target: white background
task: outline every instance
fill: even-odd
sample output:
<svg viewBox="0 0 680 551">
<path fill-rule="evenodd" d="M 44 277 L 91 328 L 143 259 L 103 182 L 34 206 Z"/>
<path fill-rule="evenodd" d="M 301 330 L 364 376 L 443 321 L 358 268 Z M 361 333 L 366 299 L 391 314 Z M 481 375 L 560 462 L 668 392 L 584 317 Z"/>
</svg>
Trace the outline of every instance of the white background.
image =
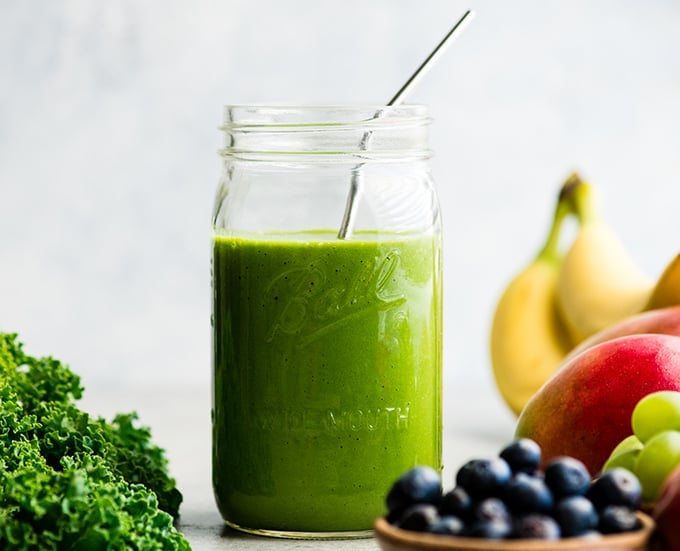
<svg viewBox="0 0 680 551">
<path fill-rule="evenodd" d="M 342 2 L 261 0 L 201 1 L 159 0 L 75 1 L 10 0 L 0 3 L 0 331 L 19 332 L 29 353 L 54 355 L 70 364 L 87 385 L 210 385 L 210 213 L 219 171 L 220 124 L 222 104 L 257 102 L 314 103 L 379 103 L 386 102 L 467 7 L 476 10 L 475 20 L 408 100 L 429 105 L 432 117 L 433 170 L 441 200 L 445 229 L 445 382 L 453 415 L 457 390 L 493 393 L 488 354 L 488 331 L 495 302 L 508 280 L 534 255 L 544 238 L 559 184 L 575 168 L 599 188 L 604 214 L 640 266 L 656 276 L 680 247 L 680 3 L 669 0 L 475 1 L 346 0 Z"/>
</svg>

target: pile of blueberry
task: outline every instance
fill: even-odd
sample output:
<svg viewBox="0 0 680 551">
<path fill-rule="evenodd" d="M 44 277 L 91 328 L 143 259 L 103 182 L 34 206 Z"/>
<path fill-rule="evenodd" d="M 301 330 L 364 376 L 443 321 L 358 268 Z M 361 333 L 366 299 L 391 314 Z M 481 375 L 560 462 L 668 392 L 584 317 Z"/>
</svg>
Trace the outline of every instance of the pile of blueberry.
<svg viewBox="0 0 680 551">
<path fill-rule="evenodd" d="M 411 469 L 395 481 L 386 498 L 388 513 L 387 519 L 392 525 L 408 530 L 458 536 L 499 539 L 520 538 L 556 539 L 564 537 L 587 536 L 634 531 L 642 526 L 636 514 L 641 498 L 641 486 L 634 474 L 623 468 L 612 469 L 593 481 L 585 466 L 575 458 L 561 457 L 551 460 L 540 472 L 541 448 L 531 439 L 519 439 L 506 446 L 496 458 L 471 460 L 463 465 L 456 474 L 456 487 L 443 494 L 440 477 L 434 469 L 422 466 Z"/>
</svg>

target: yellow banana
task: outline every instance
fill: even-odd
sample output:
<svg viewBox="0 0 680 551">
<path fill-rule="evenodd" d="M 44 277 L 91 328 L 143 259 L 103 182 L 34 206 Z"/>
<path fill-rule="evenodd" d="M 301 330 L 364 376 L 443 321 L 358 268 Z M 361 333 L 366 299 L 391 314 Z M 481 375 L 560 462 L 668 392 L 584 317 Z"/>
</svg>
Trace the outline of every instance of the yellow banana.
<svg viewBox="0 0 680 551">
<path fill-rule="evenodd" d="M 653 281 L 637 267 L 612 229 L 600 218 L 596 208 L 594 190 L 589 184 L 582 182 L 575 173 L 571 178 L 574 182 L 581 182 L 571 196 L 573 211 L 579 219 L 579 229 L 563 261 L 557 283 L 557 305 L 572 340 L 576 344 L 593 334 L 627 317 L 644 309 L 650 298 L 654 285 Z"/>
<path fill-rule="evenodd" d="M 680 254 L 677 254 L 664 270 L 655 285 L 645 309 L 650 310 L 680 304 Z"/>
<path fill-rule="evenodd" d="M 553 373 L 572 345 L 557 313 L 556 306 L 556 288 L 558 273 L 562 259 L 558 249 L 560 228 L 571 209 L 562 192 L 557 205 L 551 229 L 547 241 L 533 261 L 514 277 L 501 296 L 493 317 L 490 338 L 491 362 L 496 385 L 505 402 L 515 414 L 519 414 L 527 401 Z"/>
</svg>

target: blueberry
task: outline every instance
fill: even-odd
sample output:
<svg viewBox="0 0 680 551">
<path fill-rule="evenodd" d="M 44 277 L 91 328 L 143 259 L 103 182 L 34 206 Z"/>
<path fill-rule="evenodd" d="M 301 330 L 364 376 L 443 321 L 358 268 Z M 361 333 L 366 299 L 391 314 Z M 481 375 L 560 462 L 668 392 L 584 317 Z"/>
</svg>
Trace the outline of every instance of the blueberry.
<svg viewBox="0 0 680 551">
<path fill-rule="evenodd" d="M 631 472 L 624 468 L 615 468 L 604 473 L 592 483 L 588 496 L 599 511 L 610 505 L 620 505 L 628 507 L 632 509 L 638 509 L 640 505 L 642 492 L 640 483 L 636 476 Z"/>
<path fill-rule="evenodd" d="M 541 450 L 538 444 L 533 440 L 526 438 L 521 438 L 506 446 L 500 453 L 500 457 L 506 461 L 514 473 L 521 472 L 532 474 L 538 469 L 541 459 Z"/>
<path fill-rule="evenodd" d="M 406 509 L 399 520 L 396 525 L 400 528 L 407 530 L 422 532 L 429 531 L 432 526 L 440 519 L 436 507 L 430 504 L 415 504 Z"/>
<path fill-rule="evenodd" d="M 633 510 L 628 507 L 619 505 L 611 505 L 604 508 L 601 513 L 598 527 L 601 533 L 608 534 L 633 531 L 641 528 L 641 522 Z"/>
<path fill-rule="evenodd" d="M 497 498 L 487 498 L 478 503 L 474 508 L 473 515 L 474 521 L 490 522 L 499 521 L 497 522 L 509 523 L 511 519 L 510 514 L 504 502 Z"/>
<path fill-rule="evenodd" d="M 419 503 L 435 503 L 440 499 L 442 491 L 441 486 L 441 481 L 438 473 L 430 467 L 426 466 L 416 466 L 405 473 L 393 484 L 386 497 L 386 505 L 390 513 L 403 511 L 410 506 Z"/>
<path fill-rule="evenodd" d="M 469 461 L 462 466 L 457 473 L 456 478 L 456 484 L 464 488 L 473 499 L 481 499 L 501 494 L 502 489 L 508 482 L 512 475 L 511 469 L 505 460 L 500 458 L 494 458 L 492 459 L 474 459 Z"/>
<path fill-rule="evenodd" d="M 463 521 L 458 517 L 451 515 L 441 517 L 433 524 L 429 527 L 429 532 L 439 534 L 457 536 L 462 535 L 465 527 Z"/>
<path fill-rule="evenodd" d="M 404 511 L 403 509 L 397 509 L 399 510 L 388 511 L 387 516 L 386 514 L 386 519 L 388 523 L 397 526 Z"/>
<path fill-rule="evenodd" d="M 508 537 L 511 533 L 511 526 L 509 522 L 493 521 L 476 521 L 470 528 L 464 532 L 464 535 L 468 537 L 494 539 L 503 539 Z"/>
<path fill-rule="evenodd" d="M 521 516 L 515 519 L 512 536 L 516 538 L 525 538 L 538 539 L 555 540 L 561 538 L 561 532 L 560 527 L 556 521 L 551 517 L 547 515 L 538 513 L 532 513 L 527 515 Z"/>
<path fill-rule="evenodd" d="M 554 497 L 542 478 L 524 473 L 520 472 L 513 476 L 505 488 L 505 501 L 512 512 L 518 513 L 547 512 L 551 510 L 554 504 Z"/>
<path fill-rule="evenodd" d="M 571 457 L 559 457 L 550 461 L 545 468 L 544 475 L 545 481 L 555 497 L 557 498 L 575 495 L 584 495 L 590 487 L 591 481 L 591 476 L 584 464 L 580 461 Z"/>
<path fill-rule="evenodd" d="M 444 516 L 451 515 L 456 516 L 462 519 L 466 519 L 470 517 L 472 505 L 472 500 L 463 487 L 456 487 L 443 495 L 439 503 L 439 509 L 440 515 Z"/>
<path fill-rule="evenodd" d="M 584 534 L 597 527 L 598 523 L 598 515 L 596 510 L 591 501 L 583 496 L 577 495 L 564 498 L 557 503 L 552 514 L 560 526 L 562 535 L 566 537 L 577 536 Z"/>
</svg>

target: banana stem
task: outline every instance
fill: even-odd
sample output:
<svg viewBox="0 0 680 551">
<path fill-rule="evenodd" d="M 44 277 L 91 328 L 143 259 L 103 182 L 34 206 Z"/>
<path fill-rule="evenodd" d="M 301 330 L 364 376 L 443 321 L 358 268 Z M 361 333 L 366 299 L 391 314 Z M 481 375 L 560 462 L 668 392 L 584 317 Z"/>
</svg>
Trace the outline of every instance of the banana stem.
<svg viewBox="0 0 680 551">
<path fill-rule="evenodd" d="M 551 228 L 545 243 L 539 252 L 536 258 L 550 262 L 557 262 L 562 255 L 559 249 L 560 241 L 560 233 L 563 222 L 568 215 L 575 215 L 580 225 L 590 223 L 598 218 L 594 190 L 590 185 L 582 180 L 575 171 L 566 180 L 560 190 Z"/>
<path fill-rule="evenodd" d="M 563 222 L 568 215 L 573 214 L 571 202 L 568 194 L 564 196 L 561 192 L 556 207 L 551 228 L 545 243 L 539 252 L 536 258 L 550 262 L 555 262 L 559 260 L 561 256 L 559 249 L 560 233 Z"/>
<path fill-rule="evenodd" d="M 577 173 L 573 173 L 565 182 L 560 193 L 560 200 L 564 200 L 569 202 L 573 214 L 577 217 L 580 224 L 582 225 L 590 223 L 598 218 L 597 208 L 595 194 L 592 186 L 582 180 Z"/>
</svg>

